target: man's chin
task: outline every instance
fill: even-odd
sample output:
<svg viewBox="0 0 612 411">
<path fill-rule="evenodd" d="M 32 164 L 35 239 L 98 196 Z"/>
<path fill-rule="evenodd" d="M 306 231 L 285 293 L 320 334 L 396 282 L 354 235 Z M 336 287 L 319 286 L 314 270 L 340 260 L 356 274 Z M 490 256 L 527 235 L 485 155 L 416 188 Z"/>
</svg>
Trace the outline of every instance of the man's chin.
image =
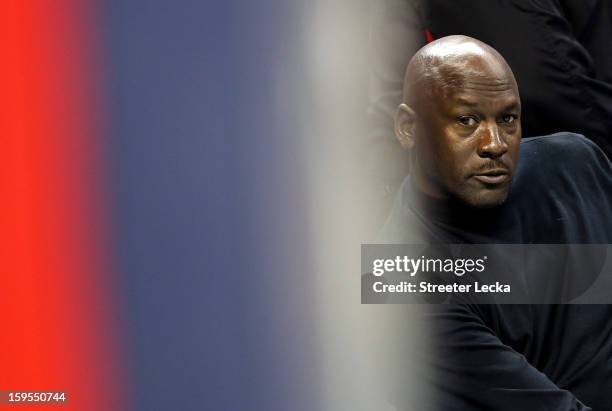
<svg viewBox="0 0 612 411">
<path fill-rule="evenodd" d="M 488 209 L 500 206 L 505 202 L 508 196 L 508 192 L 507 188 L 502 190 L 487 190 L 476 193 L 472 195 L 464 196 L 463 200 L 468 206 L 479 209 Z"/>
</svg>

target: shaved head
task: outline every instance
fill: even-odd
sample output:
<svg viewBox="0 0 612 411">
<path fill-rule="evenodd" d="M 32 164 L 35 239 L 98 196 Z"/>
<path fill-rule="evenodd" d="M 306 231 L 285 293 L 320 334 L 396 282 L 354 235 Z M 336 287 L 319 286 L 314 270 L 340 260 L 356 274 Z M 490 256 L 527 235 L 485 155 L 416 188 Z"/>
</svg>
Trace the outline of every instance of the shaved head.
<svg viewBox="0 0 612 411">
<path fill-rule="evenodd" d="M 454 200 L 473 207 L 484 208 L 497 206 L 505 202 L 518 160 L 521 131 L 520 119 L 521 111 L 519 92 L 513 73 L 503 57 L 494 49 L 481 41 L 465 36 L 448 36 L 433 42 L 420 49 L 410 61 L 406 71 L 403 102 L 398 108 L 395 120 L 395 133 L 402 147 L 413 150 L 411 173 L 418 187 L 429 196 L 445 200 Z"/>
<path fill-rule="evenodd" d="M 505 59 L 492 47 L 476 39 L 460 35 L 454 35 L 445 37 L 428 44 L 420 49 L 412 58 L 409 63 L 405 75 L 403 101 L 415 109 L 419 108 L 419 103 L 426 99 L 431 98 L 433 93 L 440 93 L 444 96 L 466 85 L 469 81 L 476 82 L 493 74 L 497 79 L 500 88 L 510 86 L 518 90 L 515 78 Z"/>
</svg>

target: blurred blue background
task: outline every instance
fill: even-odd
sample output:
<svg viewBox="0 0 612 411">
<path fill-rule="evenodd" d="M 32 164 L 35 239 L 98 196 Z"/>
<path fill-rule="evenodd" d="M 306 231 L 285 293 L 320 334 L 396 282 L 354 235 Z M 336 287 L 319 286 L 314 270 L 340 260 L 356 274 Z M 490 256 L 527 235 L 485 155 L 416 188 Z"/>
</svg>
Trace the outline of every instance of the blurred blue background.
<svg viewBox="0 0 612 411">
<path fill-rule="evenodd" d="M 305 207 L 303 137 L 297 127 L 308 122 L 309 112 L 297 112 L 290 102 L 309 99 L 308 79 L 301 67 L 301 45 L 309 10 L 295 1 L 223 2 L 139 0 L 126 2 L 113 0 L 101 3 L 100 22 L 107 89 L 105 93 L 109 116 L 107 154 L 111 167 L 111 197 L 113 202 L 116 267 L 121 279 L 120 292 L 124 306 L 122 311 L 133 406 L 137 410 L 314 410 L 322 408 L 315 393 L 320 391 L 315 353 L 317 338 L 312 310 L 307 211 Z"/>
</svg>

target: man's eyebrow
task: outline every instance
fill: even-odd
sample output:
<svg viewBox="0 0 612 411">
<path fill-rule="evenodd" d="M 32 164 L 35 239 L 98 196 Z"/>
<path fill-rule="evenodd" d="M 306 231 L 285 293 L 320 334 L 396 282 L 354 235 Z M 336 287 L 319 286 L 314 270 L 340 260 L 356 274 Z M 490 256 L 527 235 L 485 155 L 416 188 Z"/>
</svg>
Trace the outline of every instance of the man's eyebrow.
<svg viewBox="0 0 612 411">
<path fill-rule="evenodd" d="M 478 106 L 478 102 L 477 101 L 473 101 L 460 97 L 459 96 L 456 100 L 456 104 L 458 105 L 462 105 L 470 107 L 474 107 Z"/>
<path fill-rule="evenodd" d="M 515 101 L 508 104 L 504 107 L 502 111 L 506 112 L 509 111 L 518 110 L 520 107 L 520 103 L 517 101 Z"/>
<path fill-rule="evenodd" d="M 477 101 L 467 99 L 462 97 L 457 97 L 455 102 L 457 106 L 465 106 L 473 108 L 477 107 L 480 103 L 476 100 Z M 506 112 L 507 111 L 518 110 L 520 107 L 520 102 L 515 100 L 509 103 L 503 107 L 502 111 Z"/>
</svg>

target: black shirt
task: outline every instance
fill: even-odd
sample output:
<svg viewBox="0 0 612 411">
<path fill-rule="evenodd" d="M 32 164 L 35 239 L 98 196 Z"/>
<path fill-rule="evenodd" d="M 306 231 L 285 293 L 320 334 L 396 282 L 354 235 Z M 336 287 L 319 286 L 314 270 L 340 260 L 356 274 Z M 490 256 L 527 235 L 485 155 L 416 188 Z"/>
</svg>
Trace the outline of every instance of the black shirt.
<svg viewBox="0 0 612 411">
<path fill-rule="evenodd" d="M 431 337 L 435 347 L 429 360 L 434 371 L 434 385 L 440 389 L 434 396 L 436 409 L 451 410 L 515 410 L 519 409 L 552 410 L 606 410 L 612 408 L 612 305 L 490 305 L 456 304 L 430 307 L 426 315 L 426 322 L 433 331 Z M 389 218 L 381 233 L 381 243 L 420 243 L 424 242 L 541 244 L 559 243 L 612 244 L 612 165 L 597 146 L 582 136 L 566 133 L 549 136 L 529 138 L 522 141 L 519 164 L 507 201 L 501 206 L 487 210 L 476 210 L 451 202 L 443 202 L 425 198 L 415 189 L 409 177 L 405 180 Z"/>
</svg>

